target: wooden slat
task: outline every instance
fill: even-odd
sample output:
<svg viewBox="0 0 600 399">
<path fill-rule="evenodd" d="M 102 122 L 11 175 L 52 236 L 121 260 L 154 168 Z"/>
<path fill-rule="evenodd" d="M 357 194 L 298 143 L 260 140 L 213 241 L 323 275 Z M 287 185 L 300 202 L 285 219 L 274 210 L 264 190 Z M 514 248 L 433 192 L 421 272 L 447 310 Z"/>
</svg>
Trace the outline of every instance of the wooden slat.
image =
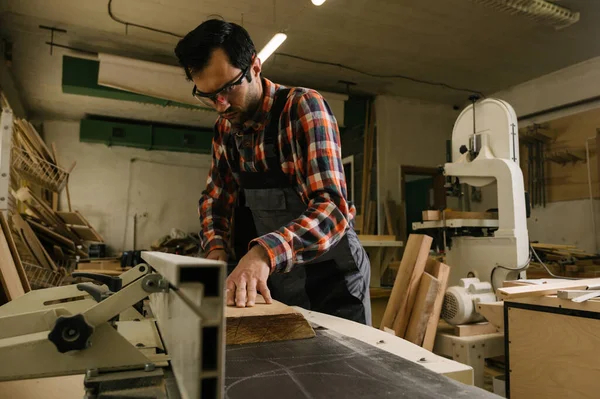
<svg viewBox="0 0 600 399">
<path fill-rule="evenodd" d="M 525 286 L 501 288 L 497 289 L 497 296 L 501 299 L 506 299 L 519 298 L 531 296 L 543 296 L 556 294 L 558 290 L 571 289 L 586 289 L 589 287 L 593 287 L 600 286 L 600 278 L 593 279 L 575 280 L 564 282 Z"/>
<path fill-rule="evenodd" d="M 15 264 L 13 260 L 7 240 L 1 228 L 0 231 L 0 281 L 6 297 L 9 301 L 19 297 L 25 294 L 25 291 Z"/>
<path fill-rule="evenodd" d="M 400 317 L 407 319 L 398 325 L 404 327 L 398 331 L 404 336 L 409 314 L 408 313 L 414 303 L 414 293 L 411 301 L 409 297 L 409 287 L 413 286 L 417 287 L 421 276 L 425 267 L 432 241 L 432 238 L 426 235 L 419 235 L 413 234 L 409 236 L 401 263 L 396 278 L 388 304 L 384 313 L 380 327 L 383 331 L 385 327 L 390 328 L 394 326 L 396 318 Z"/>
<path fill-rule="evenodd" d="M 430 274 L 436 278 L 439 282 L 438 290 L 434 304 L 431 317 L 429 318 L 422 346 L 429 351 L 433 351 L 434 343 L 443 303 L 446 290 L 447 290 L 451 267 L 432 258 L 428 258 L 425 267 L 425 272 Z"/>
<path fill-rule="evenodd" d="M 12 232 L 4 213 L 0 212 L 0 224 L 8 245 L 18 274 L 19 275 L 24 292 L 28 292 L 31 291 L 31 287 L 25 271 L 23 267 L 22 261 L 17 248 L 15 241 L 13 237 Z"/>
<path fill-rule="evenodd" d="M 454 327 L 454 332 L 455 336 L 464 337 L 496 333 L 498 329 L 494 325 L 488 322 L 484 322 L 482 323 L 478 323 L 466 325 L 458 325 Z"/>
<path fill-rule="evenodd" d="M 476 212 L 454 211 L 446 210 L 443 215 L 438 211 L 423 211 L 422 216 L 424 221 L 428 221 L 441 220 L 445 217 L 446 220 L 451 219 L 498 219 L 498 214 L 493 212 Z"/>
<path fill-rule="evenodd" d="M 396 241 L 398 237 L 391 235 L 366 235 L 360 234 L 362 235 L 358 235 L 359 239 L 362 241 Z"/>
<path fill-rule="evenodd" d="M 86 220 L 81 217 L 79 213 L 73 212 L 66 212 L 60 211 L 55 213 L 57 213 L 57 214 L 65 224 L 78 225 L 86 226 L 87 225 Z"/>
<path fill-rule="evenodd" d="M 229 345 L 301 339 L 311 338 L 315 336 L 315 332 L 301 313 L 288 306 L 276 301 L 269 305 L 265 304 L 263 297 L 258 294 L 255 306 L 246 308 L 226 307 L 226 343 Z"/>
<path fill-rule="evenodd" d="M 90 230 L 92 230 L 92 232 L 96 237 L 96 241 L 100 242 L 104 242 L 104 240 L 103 238 L 94 228 L 83 216 L 79 211 L 75 211 L 75 212 L 85 223 Z"/>
<path fill-rule="evenodd" d="M 27 220 L 32 229 L 40 233 L 47 236 L 58 243 L 59 243 L 74 251 L 77 249 L 75 245 L 72 241 L 67 238 L 32 220 Z"/>
<path fill-rule="evenodd" d="M 414 304 L 412 308 L 406 331 L 405 338 L 408 341 L 420 346 L 422 345 L 428 323 L 433 311 L 434 306 L 439 290 L 440 282 L 428 273 L 424 272 L 420 280 Z"/>
<path fill-rule="evenodd" d="M 68 227 L 80 238 L 85 241 L 90 241 L 101 242 L 103 241 L 102 237 L 98 236 L 94 231 L 87 226 L 83 226 L 71 225 Z"/>
<path fill-rule="evenodd" d="M 21 217 L 18 213 L 12 216 L 13 223 L 14 223 L 21 236 L 23 241 L 31 251 L 33 255 L 36 259 L 39 265 L 56 271 L 58 269 L 44 248 L 31 228 Z"/>
</svg>

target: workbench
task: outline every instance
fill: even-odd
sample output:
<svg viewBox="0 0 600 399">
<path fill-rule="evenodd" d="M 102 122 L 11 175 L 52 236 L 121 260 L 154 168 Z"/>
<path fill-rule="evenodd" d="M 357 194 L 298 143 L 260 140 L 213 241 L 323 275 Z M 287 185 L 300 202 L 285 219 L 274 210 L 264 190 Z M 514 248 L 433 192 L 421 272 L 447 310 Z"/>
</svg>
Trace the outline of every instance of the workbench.
<svg viewBox="0 0 600 399">
<path fill-rule="evenodd" d="M 315 327 L 317 336 L 311 339 L 228 346 L 226 352 L 226 366 L 225 391 L 228 398 L 259 398 L 283 396 L 287 399 L 325 397 L 330 398 L 377 397 L 444 398 L 497 398 L 497 396 L 472 386 L 474 370 L 470 367 L 434 354 L 420 347 L 380 330 L 336 317 L 297 308 Z M 83 375 L 43 379 L 0 382 L 0 398 L 43 397 L 47 399 L 81 398 L 83 394 Z"/>
</svg>

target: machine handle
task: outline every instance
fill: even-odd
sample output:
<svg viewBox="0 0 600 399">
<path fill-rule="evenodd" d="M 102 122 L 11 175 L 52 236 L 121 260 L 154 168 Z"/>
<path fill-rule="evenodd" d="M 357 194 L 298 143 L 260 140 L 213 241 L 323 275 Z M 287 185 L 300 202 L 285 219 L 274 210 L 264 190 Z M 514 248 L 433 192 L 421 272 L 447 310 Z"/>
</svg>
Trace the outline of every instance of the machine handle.
<svg viewBox="0 0 600 399">
<path fill-rule="evenodd" d="M 76 285 L 77 289 L 81 291 L 84 291 L 91 295 L 96 302 L 100 302 L 105 299 L 113 293 L 110 290 L 106 291 L 101 289 L 101 287 L 91 284 L 85 283 L 81 283 Z"/>
<path fill-rule="evenodd" d="M 114 292 L 118 292 L 122 287 L 122 281 L 120 277 L 111 276 L 97 273 L 73 272 L 71 277 L 78 277 L 87 278 L 101 283 L 107 285 L 110 291 Z"/>
</svg>

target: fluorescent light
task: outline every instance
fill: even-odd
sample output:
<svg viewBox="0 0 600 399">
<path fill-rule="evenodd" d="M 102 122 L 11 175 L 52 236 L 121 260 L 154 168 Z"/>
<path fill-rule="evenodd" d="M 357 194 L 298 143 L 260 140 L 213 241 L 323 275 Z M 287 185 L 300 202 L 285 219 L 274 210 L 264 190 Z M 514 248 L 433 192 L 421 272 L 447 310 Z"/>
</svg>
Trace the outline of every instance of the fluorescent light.
<svg viewBox="0 0 600 399">
<path fill-rule="evenodd" d="M 315 6 L 319 6 L 323 4 L 326 0 L 311 0 L 312 2 Z"/>
<path fill-rule="evenodd" d="M 287 35 L 283 33 L 278 33 L 274 35 L 274 36 L 258 54 L 258 58 L 264 63 L 276 50 L 287 38 Z"/>
</svg>

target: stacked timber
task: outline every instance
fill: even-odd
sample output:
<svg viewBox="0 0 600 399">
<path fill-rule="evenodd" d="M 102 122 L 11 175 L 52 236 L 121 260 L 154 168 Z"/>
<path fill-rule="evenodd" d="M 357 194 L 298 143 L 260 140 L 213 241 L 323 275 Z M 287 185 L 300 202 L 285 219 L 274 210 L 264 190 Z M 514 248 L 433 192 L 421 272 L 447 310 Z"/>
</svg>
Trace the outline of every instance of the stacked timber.
<svg viewBox="0 0 600 399">
<path fill-rule="evenodd" d="M 432 238 L 426 235 L 411 234 L 408 239 L 387 306 L 380 327 L 383 330 L 391 332 L 400 337 L 431 351 L 433 347 L 434 342 L 450 271 L 450 267 L 434 259 L 429 257 L 432 242 Z"/>
<path fill-rule="evenodd" d="M 538 257 L 550 270 L 554 274 L 559 276 L 579 278 L 589 278 L 600 277 L 600 255 L 596 254 L 587 253 L 573 245 L 565 245 L 536 243 L 532 243 L 531 245 Z M 528 278 L 547 278 L 551 277 L 539 262 L 537 258 L 533 257 L 535 261 L 530 263 L 527 273 Z"/>
</svg>

